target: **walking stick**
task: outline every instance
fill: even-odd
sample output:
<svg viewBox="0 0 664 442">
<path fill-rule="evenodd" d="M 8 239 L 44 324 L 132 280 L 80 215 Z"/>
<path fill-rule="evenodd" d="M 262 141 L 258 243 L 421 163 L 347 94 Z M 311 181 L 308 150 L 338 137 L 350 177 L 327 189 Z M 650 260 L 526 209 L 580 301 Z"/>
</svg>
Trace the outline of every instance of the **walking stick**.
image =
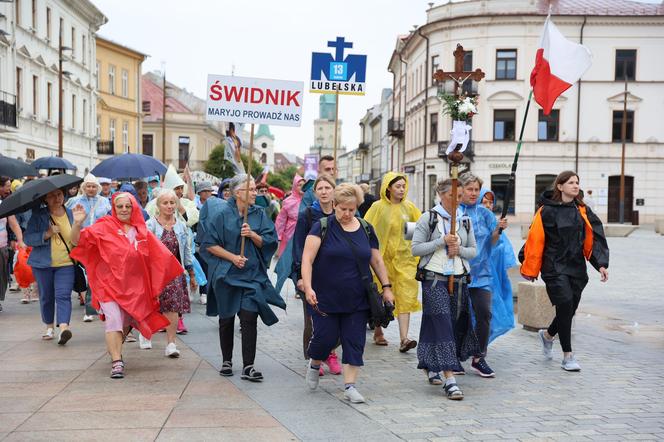
<svg viewBox="0 0 664 442">
<path fill-rule="evenodd" d="M 246 224 L 248 221 L 248 207 L 249 191 L 251 176 L 253 157 L 254 130 L 254 125 L 252 122 L 251 127 L 250 140 L 247 177 L 245 195 L 245 202 L 246 206 L 244 211 L 243 224 Z M 240 255 L 244 257 L 245 243 L 246 237 L 242 236 L 241 239 L 241 246 Z"/>
<path fill-rule="evenodd" d="M 507 216 L 512 192 L 515 186 L 515 177 L 522 141 L 526 120 L 528 113 L 533 91 L 531 88 L 529 95 L 523 119 L 516 151 L 511 170 L 501 215 L 501 219 L 503 219 Z M 503 229 L 499 227 L 499 234 L 502 233 Z"/>
</svg>

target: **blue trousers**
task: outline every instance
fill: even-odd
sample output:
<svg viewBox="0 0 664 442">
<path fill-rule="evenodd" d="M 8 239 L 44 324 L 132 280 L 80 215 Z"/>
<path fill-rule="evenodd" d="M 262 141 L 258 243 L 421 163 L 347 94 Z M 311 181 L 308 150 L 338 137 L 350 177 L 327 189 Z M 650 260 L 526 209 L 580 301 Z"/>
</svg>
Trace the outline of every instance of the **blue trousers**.
<svg viewBox="0 0 664 442">
<path fill-rule="evenodd" d="M 57 307 L 57 325 L 63 323 L 70 324 L 72 307 L 71 298 L 74 281 L 74 266 L 71 265 L 62 267 L 32 268 L 39 290 L 40 307 L 43 324 L 53 324 Z"/>
<path fill-rule="evenodd" d="M 326 360 L 333 349 L 341 342 L 342 350 L 342 363 L 357 366 L 363 366 L 363 353 L 366 341 L 366 326 L 368 318 L 368 311 L 361 311 L 349 313 L 331 313 L 324 317 L 308 306 L 313 324 L 313 334 L 308 349 L 308 356 L 314 360 Z"/>
</svg>

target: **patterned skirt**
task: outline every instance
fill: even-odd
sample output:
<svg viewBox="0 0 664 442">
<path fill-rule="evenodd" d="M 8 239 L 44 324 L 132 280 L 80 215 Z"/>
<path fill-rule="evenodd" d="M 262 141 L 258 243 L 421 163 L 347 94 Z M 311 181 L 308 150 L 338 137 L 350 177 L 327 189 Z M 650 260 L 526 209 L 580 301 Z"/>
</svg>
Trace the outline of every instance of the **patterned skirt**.
<svg viewBox="0 0 664 442">
<path fill-rule="evenodd" d="M 190 303 L 186 278 L 183 273 L 167 285 L 160 295 L 159 299 L 160 303 L 160 313 L 171 312 L 175 312 L 179 314 L 190 313 Z"/>
<path fill-rule="evenodd" d="M 469 291 L 466 284 L 455 283 L 455 293 L 450 297 L 448 290 L 448 285 L 446 281 L 422 281 L 422 288 L 423 312 L 417 353 L 419 362 L 418 368 L 436 372 L 461 370 L 460 362 L 479 352 L 479 343 L 473 328 L 469 310 Z"/>
</svg>

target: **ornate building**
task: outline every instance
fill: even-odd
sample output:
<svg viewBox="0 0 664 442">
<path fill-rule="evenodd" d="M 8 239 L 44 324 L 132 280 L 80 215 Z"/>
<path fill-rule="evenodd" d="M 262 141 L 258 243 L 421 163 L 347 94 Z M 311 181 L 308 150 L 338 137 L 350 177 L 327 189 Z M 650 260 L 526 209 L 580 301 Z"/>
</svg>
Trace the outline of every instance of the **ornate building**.
<svg viewBox="0 0 664 442">
<path fill-rule="evenodd" d="M 664 59 L 660 56 L 664 42 L 664 5 L 622 0 L 599 0 L 592 2 L 577 0 L 504 0 L 498 1 L 470 0 L 463 2 L 450 2 L 428 9 L 426 23 L 405 36 L 398 38 L 387 69 L 394 74 L 394 96 L 388 127 L 391 149 L 399 167 L 409 175 L 411 183 L 410 197 L 421 208 L 429 208 L 436 198 L 432 188 L 436 180 L 449 175 L 449 165 L 443 155 L 452 121 L 440 115 L 440 105 L 432 75 L 437 69 L 452 70 L 454 66 L 453 52 L 459 42 L 465 49 L 464 70 L 482 69 L 487 76 L 476 85 L 468 84 L 468 91 L 476 87 L 479 98 L 479 112 L 472 120 L 471 144 L 464 167 L 481 177 L 496 194 L 501 207 L 530 88 L 529 80 L 545 19 L 551 3 L 552 18 L 565 37 L 588 47 L 593 55 L 593 64 L 580 81 L 559 98 L 550 117 L 544 116 L 536 103 L 532 101 L 524 132 L 524 142 L 517 172 L 515 197 L 510 211 L 523 220 L 529 219 L 534 211 L 536 197 L 551 184 L 556 174 L 565 169 L 577 169 L 583 189 L 593 191 L 597 211 L 605 220 L 617 222 L 621 149 L 621 127 L 625 80 L 627 76 L 626 214 L 628 220 L 634 218 L 633 211 L 639 210 L 641 223 L 664 213 L 664 199 L 656 183 L 664 172 L 664 127 L 661 123 L 661 98 L 664 94 Z"/>
</svg>

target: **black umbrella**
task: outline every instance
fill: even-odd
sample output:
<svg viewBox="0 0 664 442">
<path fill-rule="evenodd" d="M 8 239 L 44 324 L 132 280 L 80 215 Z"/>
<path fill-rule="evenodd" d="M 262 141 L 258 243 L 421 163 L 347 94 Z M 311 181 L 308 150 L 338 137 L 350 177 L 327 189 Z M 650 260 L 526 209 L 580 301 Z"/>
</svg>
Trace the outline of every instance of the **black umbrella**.
<svg viewBox="0 0 664 442">
<path fill-rule="evenodd" d="M 103 161 L 90 172 L 97 177 L 103 177 L 111 179 L 130 178 L 141 178 L 156 175 L 162 175 L 166 172 L 167 168 L 162 162 L 153 157 L 141 154 L 135 154 L 127 153 L 109 158 Z"/>
<path fill-rule="evenodd" d="M 21 178 L 27 176 L 37 176 L 38 174 L 36 169 L 31 165 L 19 160 L 0 155 L 0 176 L 7 176 L 11 178 Z"/>
<path fill-rule="evenodd" d="M 62 170 L 75 170 L 78 168 L 69 161 L 60 157 L 53 156 L 51 157 L 42 157 L 37 159 L 30 164 L 36 169 L 55 170 L 53 169 Z"/>
<path fill-rule="evenodd" d="M 52 191 L 60 188 L 64 193 L 68 189 L 82 182 L 82 178 L 72 175 L 60 174 L 41 178 L 30 181 L 18 188 L 19 189 L 1 202 L 0 207 L 0 218 L 2 218 L 29 210 L 37 208 L 41 205 L 43 197 Z"/>
</svg>

